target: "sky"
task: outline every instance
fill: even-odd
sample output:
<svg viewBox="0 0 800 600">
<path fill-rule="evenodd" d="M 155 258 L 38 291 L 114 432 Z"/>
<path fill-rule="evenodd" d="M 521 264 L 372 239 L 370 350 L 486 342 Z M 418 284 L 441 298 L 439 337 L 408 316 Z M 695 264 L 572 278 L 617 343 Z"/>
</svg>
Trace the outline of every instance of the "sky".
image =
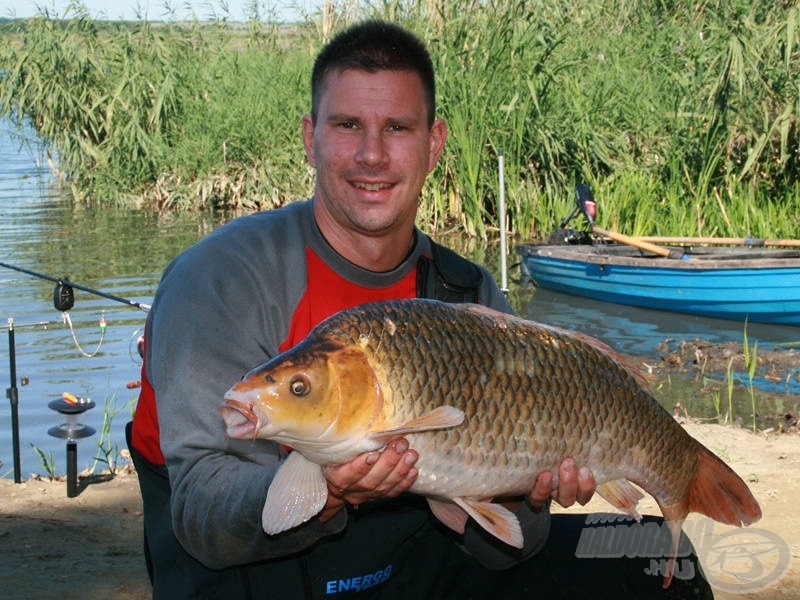
<svg viewBox="0 0 800 600">
<path fill-rule="evenodd" d="M 142 17 L 150 21 L 191 19 L 208 20 L 225 16 L 227 7 L 227 20 L 237 22 L 246 20 L 249 15 L 248 7 L 257 6 L 262 19 L 274 13 L 279 20 L 288 21 L 302 19 L 303 15 L 310 14 L 319 6 L 321 0 L 115 0 L 83 0 L 82 4 L 86 7 L 93 18 L 115 20 L 133 20 Z M 62 17 L 71 0 L 0 0 L 0 18 L 23 18 L 33 16 L 44 9 L 52 16 Z M 167 4 L 174 10 L 174 17 L 170 17 Z"/>
</svg>

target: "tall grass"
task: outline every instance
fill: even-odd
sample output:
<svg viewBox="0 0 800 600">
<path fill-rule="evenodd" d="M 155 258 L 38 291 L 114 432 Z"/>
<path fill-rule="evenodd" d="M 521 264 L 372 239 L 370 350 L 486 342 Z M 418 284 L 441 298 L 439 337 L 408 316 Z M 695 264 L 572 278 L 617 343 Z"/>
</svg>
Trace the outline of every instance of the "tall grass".
<svg viewBox="0 0 800 600">
<path fill-rule="evenodd" d="M 63 177 L 80 200 L 176 207 L 207 206 L 250 210 L 276 206 L 311 193 L 313 177 L 304 160 L 299 134 L 300 117 L 308 108 L 308 77 L 314 54 L 334 32 L 363 17 L 383 17 L 405 24 L 427 41 L 435 61 L 440 111 L 451 127 L 446 152 L 424 191 L 421 220 L 434 231 L 463 230 L 484 237 L 497 227 L 497 154 L 504 150 L 509 220 L 512 234 L 542 238 L 562 217 L 577 181 L 589 182 L 600 204 L 599 224 L 633 234 L 795 236 L 800 222 L 800 105 L 798 98 L 800 9 L 796 0 L 635 1 L 497 0 L 385 0 L 381 2 L 331 2 L 299 24 L 284 27 L 259 16 L 255 2 L 249 24 L 178 22 L 98 25 L 75 3 L 60 20 L 43 16 L 6 25 L 0 47 L 0 113 L 18 120 L 29 118 L 48 144 Z"/>
<path fill-rule="evenodd" d="M 89 472 L 94 473 L 100 463 L 105 464 L 108 471 L 111 475 L 116 475 L 119 469 L 120 447 L 112 440 L 112 435 L 115 418 L 121 411 L 125 410 L 129 417 L 132 416 L 135 401 L 131 400 L 121 407 L 116 404 L 117 397 L 115 393 L 109 397 L 107 396 L 104 401 L 102 426 L 95 441 L 96 445 L 96 452 L 93 463 L 89 468 Z"/>
<path fill-rule="evenodd" d="M 757 426 L 756 419 L 757 415 L 756 398 L 754 380 L 755 375 L 758 364 L 758 344 L 756 340 L 751 351 L 746 326 L 745 331 L 743 345 L 743 351 L 745 363 L 747 370 L 747 387 L 749 395 L 752 413 L 752 428 L 753 432 L 757 432 Z"/>
</svg>

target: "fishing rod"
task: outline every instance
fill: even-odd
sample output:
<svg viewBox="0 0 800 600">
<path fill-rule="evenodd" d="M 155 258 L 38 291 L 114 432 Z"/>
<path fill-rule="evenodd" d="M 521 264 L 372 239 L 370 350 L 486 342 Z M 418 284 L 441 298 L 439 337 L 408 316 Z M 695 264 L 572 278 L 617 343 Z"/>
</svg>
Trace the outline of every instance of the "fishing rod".
<svg viewBox="0 0 800 600">
<path fill-rule="evenodd" d="M 134 307 L 146 312 L 150 310 L 150 305 L 137 302 L 118 296 L 72 282 L 66 277 L 62 278 L 58 278 L 13 265 L 4 262 L 0 262 L 0 266 L 42 279 L 56 283 L 54 294 L 54 305 L 57 310 L 63 312 L 68 311 L 74 305 L 74 288 L 102 297 Z"/>
<path fill-rule="evenodd" d="M 53 300 L 55 309 L 63 313 L 66 320 L 69 324 L 76 345 L 84 356 L 94 356 L 84 353 L 77 341 L 68 312 L 74 305 L 74 288 L 148 312 L 151 309 L 149 305 L 137 302 L 92 288 L 69 281 L 66 277 L 58 278 L 6 263 L 0 261 L 0 266 L 41 279 L 54 282 L 55 286 Z M 19 433 L 18 408 L 19 401 L 16 375 L 15 325 L 13 319 L 9 318 L 7 326 L 8 332 L 10 371 L 10 387 L 5 391 L 11 405 L 12 427 L 12 439 L 14 462 L 14 477 L 15 483 L 21 483 L 20 464 Z M 101 329 L 101 344 L 105 333 L 105 319 L 101 317 L 100 325 Z M 16 325 L 17 328 L 38 324 L 27 324 L 25 325 Z M 38 323 L 42 325 L 47 323 Z"/>
</svg>

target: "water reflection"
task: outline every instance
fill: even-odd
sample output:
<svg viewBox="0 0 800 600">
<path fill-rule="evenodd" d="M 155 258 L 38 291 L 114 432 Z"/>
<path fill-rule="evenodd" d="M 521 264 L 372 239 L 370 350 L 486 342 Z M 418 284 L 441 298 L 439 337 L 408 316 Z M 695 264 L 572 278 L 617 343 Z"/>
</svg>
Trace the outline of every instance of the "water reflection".
<svg viewBox="0 0 800 600">
<path fill-rule="evenodd" d="M 531 318 L 546 319 L 549 323 L 577 330 L 605 340 L 619 350 L 631 354 L 654 354 L 658 344 L 667 339 L 703 339 L 716 343 L 730 341 L 742 341 L 746 332 L 749 339 L 758 340 L 761 347 L 771 347 L 778 344 L 800 339 L 800 328 L 761 324 L 744 324 L 733 321 L 704 318 L 611 303 L 601 302 L 538 288 L 523 311 Z"/>
<path fill-rule="evenodd" d="M 59 196 L 59 189 L 38 149 L 12 136 L 13 130 L 7 122 L 0 122 L 0 231 L 1 262 L 56 278 L 67 278 L 81 285 L 139 303 L 150 304 L 163 267 L 175 254 L 212 230 L 222 218 L 209 214 L 164 215 L 106 206 L 99 208 L 80 205 Z M 65 392 L 94 399 L 98 407 L 85 414 L 85 423 L 101 431 L 105 403 L 122 411 L 114 423 L 114 444 L 123 448 L 122 426 L 129 417 L 137 392 L 126 384 L 138 381 L 140 364 L 135 349 L 145 315 L 141 310 L 75 289 L 75 306 L 69 311 L 75 334 L 53 306 L 54 283 L 5 268 L 0 268 L 0 323 L 5 326 L 0 341 L 0 375 L 10 387 L 10 353 L 6 338 L 9 318 L 14 323 L 19 400 L 21 476 L 44 472 L 31 444 L 54 456 L 58 473 L 65 470 L 63 440 L 47 437 L 46 430 L 58 422 L 59 416 L 47 408 L 47 403 Z M 9 401 L 0 404 L 0 476 L 11 476 L 13 467 Z M 79 470 L 90 465 L 98 439 L 97 435 L 79 443 Z M 82 355 L 75 343 L 91 354 L 100 342 L 100 318 L 108 323 L 102 345 L 91 359 Z"/>
</svg>

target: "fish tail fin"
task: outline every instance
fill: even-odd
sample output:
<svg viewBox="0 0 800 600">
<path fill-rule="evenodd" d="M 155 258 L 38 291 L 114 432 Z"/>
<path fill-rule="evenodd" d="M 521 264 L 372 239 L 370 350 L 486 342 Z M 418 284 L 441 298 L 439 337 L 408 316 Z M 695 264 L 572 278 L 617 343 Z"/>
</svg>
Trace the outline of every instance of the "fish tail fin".
<svg viewBox="0 0 800 600">
<path fill-rule="evenodd" d="M 688 510 L 704 514 L 721 523 L 739 526 L 756 522 L 761 518 L 761 509 L 745 482 L 726 464 L 722 460 L 701 445 L 700 449 L 698 466 L 687 490 Z"/>
<path fill-rule="evenodd" d="M 698 456 L 699 460 L 693 477 L 688 486 L 683 502 L 674 506 L 661 508 L 672 537 L 672 547 L 663 584 L 664 589 L 669 588 L 676 566 L 676 559 L 679 548 L 683 521 L 690 512 L 699 512 L 721 523 L 739 526 L 760 520 L 761 509 L 745 482 L 726 464 L 717 456 L 700 444 Z"/>
</svg>

